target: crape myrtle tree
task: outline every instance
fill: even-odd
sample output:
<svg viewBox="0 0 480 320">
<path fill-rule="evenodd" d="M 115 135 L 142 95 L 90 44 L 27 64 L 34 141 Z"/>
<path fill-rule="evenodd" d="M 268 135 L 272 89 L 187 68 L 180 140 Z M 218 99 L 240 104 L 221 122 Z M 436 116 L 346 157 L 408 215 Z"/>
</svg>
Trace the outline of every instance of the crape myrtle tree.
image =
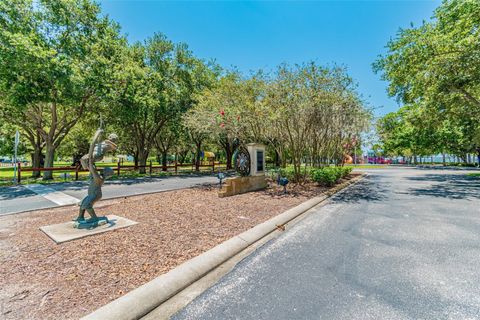
<svg viewBox="0 0 480 320">
<path fill-rule="evenodd" d="M 186 127 L 190 128 L 197 126 L 202 126 L 209 134 L 211 140 L 216 142 L 221 147 L 225 153 L 227 170 L 232 168 L 232 157 L 241 140 L 244 140 L 244 134 L 247 132 L 244 119 L 245 111 L 249 109 L 248 105 L 254 99 L 250 95 L 254 92 L 248 88 L 250 82 L 244 80 L 238 72 L 229 72 L 218 80 L 214 87 L 208 88 L 200 93 L 196 97 L 197 102 L 190 117 L 196 117 L 199 119 L 198 123 L 188 122 Z"/>
<path fill-rule="evenodd" d="M 231 169 L 233 155 L 240 143 L 247 143 L 253 141 L 260 142 L 264 141 L 267 123 L 263 122 L 265 113 L 263 99 L 265 92 L 265 83 L 261 72 L 255 74 L 249 78 L 244 78 L 238 71 L 228 71 L 212 87 L 204 90 L 196 95 L 196 103 L 184 122 L 185 126 L 201 136 L 208 134 L 209 141 L 217 144 L 225 154 L 227 169 Z"/>
<path fill-rule="evenodd" d="M 383 79 L 389 81 L 389 94 L 396 97 L 406 105 L 421 103 L 426 110 L 424 117 L 433 118 L 440 141 L 451 142 L 447 145 L 440 146 L 439 151 L 444 152 L 449 151 L 464 158 L 466 153 L 476 152 L 480 159 L 480 148 L 478 141 L 480 117 L 480 1 L 445 0 L 435 11 L 431 20 L 417 27 L 399 30 L 395 38 L 387 44 L 388 51 L 386 55 L 380 57 L 374 65 L 374 69 L 382 74 Z M 450 141 L 455 137 L 455 143 Z"/>
<path fill-rule="evenodd" d="M 194 57 L 185 44 L 175 44 L 167 39 L 163 34 L 157 33 L 143 43 L 137 43 L 124 49 L 123 63 L 116 71 L 117 82 L 120 83 L 112 94 L 112 108 L 110 108 L 111 119 L 115 122 L 122 141 L 126 139 L 131 141 L 130 145 L 136 162 L 141 166 L 145 165 L 159 134 L 164 133 L 168 126 L 182 113 L 186 112 L 193 103 L 193 95 L 198 91 L 209 85 L 214 73 L 210 67 L 202 61 Z M 140 173 L 145 173 L 145 167 L 140 167 Z"/>
<path fill-rule="evenodd" d="M 320 66 L 313 62 L 309 62 L 302 65 L 289 66 L 284 64 L 279 67 L 276 73 L 267 86 L 264 102 L 269 112 L 265 112 L 263 121 L 268 129 L 266 137 L 282 156 L 284 165 L 287 156 L 293 165 L 295 180 L 300 181 L 304 180 L 306 173 L 301 171 L 302 164 L 306 162 L 316 167 L 333 162 L 340 165 L 345 154 L 344 145 L 346 141 L 351 141 L 368 127 L 370 113 L 364 106 L 356 90 L 355 84 L 347 74 L 345 68 Z"/>
<path fill-rule="evenodd" d="M 296 181 L 303 181 L 306 173 L 300 169 L 303 164 L 309 163 L 313 166 L 320 166 L 333 162 L 341 165 L 346 150 L 367 127 L 369 122 L 370 114 L 365 108 L 356 90 L 355 85 L 344 69 L 336 67 L 331 68 L 319 66 L 313 62 L 300 65 L 281 65 L 274 74 L 266 75 L 259 71 L 247 79 L 234 72 L 225 74 L 214 87 L 200 93 L 197 99 L 198 103 L 188 113 L 184 119 L 184 125 L 194 131 L 203 143 L 209 138 L 217 142 L 226 151 L 227 165 L 231 162 L 231 156 L 235 148 L 235 141 L 249 141 L 264 142 L 274 150 L 278 160 L 284 167 L 289 161 L 293 164 Z M 200 150 L 197 143 L 197 155 Z"/>
<path fill-rule="evenodd" d="M 39 167 L 42 150 L 45 150 L 45 166 L 49 167 L 53 166 L 55 151 L 67 135 L 83 115 L 94 108 L 97 101 L 111 85 L 111 66 L 115 64 L 117 48 L 123 41 L 118 32 L 119 27 L 106 17 L 101 16 L 99 5 L 87 0 L 5 0 L 0 2 L 0 93 L 4 102 L 0 115 L 2 119 L 18 125 L 33 147 L 33 167 Z M 52 179 L 52 172 L 45 172 L 44 179 Z"/>
</svg>

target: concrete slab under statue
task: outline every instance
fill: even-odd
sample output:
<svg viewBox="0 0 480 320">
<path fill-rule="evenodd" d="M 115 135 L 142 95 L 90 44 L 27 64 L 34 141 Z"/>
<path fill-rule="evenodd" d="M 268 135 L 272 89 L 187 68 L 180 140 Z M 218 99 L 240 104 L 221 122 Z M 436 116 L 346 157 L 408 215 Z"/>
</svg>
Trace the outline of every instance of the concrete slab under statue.
<svg viewBox="0 0 480 320">
<path fill-rule="evenodd" d="M 234 163 L 235 169 L 240 176 L 226 179 L 223 189 L 219 192 L 219 197 L 226 197 L 253 191 L 261 190 L 267 187 L 267 183 L 265 177 L 265 147 L 263 144 L 249 143 L 251 144 L 242 145 L 236 150 L 234 157 Z"/>
<path fill-rule="evenodd" d="M 93 207 L 95 203 L 102 198 L 102 187 L 106 179 L 113 174 L 113 170 L 108 167 L 104 167 L 99 174 L 95 162 L 103 159 L 105 153 L 115 151 L 117 147 L 116 142 L 118 138 L 116 134 L 110 134 L 106 140 L 100 141 L 104 132 L 101 126 L 96 132 L 90 145 L 89 153 L 81 158 L 81 164 L 84 169 L 88 169 L 90 173 L 89 178 L 89 185 L 87 194 L 79 204 L 79 214 L 73 221 L 41 227 L 40 230 L 47 234 L 53 240 L 58 244 L 59 243 L 82 238 L 88 236 L 137 224 L 136 222 L 120 217 L 114 215 L 102 216 L 97 216 Z M 91 217 L 85 218 L 86 211 Z"/>
<path fill-rule="evenodd" d="M 44 226 L 40 227 L 41 232 L 42 231 L 49 237 L 58 244 L 69 241 L 80 239 L 85 237 L 119 229 L 131 226 L 137 224 L 137 222 L 121 217 L 114 215 L 106 215 L 107 222 L 103 224 L 97 226 L 93 228 L 74 228 L 75 221 L 71 221 L 63 223 Z"/>
</svg>

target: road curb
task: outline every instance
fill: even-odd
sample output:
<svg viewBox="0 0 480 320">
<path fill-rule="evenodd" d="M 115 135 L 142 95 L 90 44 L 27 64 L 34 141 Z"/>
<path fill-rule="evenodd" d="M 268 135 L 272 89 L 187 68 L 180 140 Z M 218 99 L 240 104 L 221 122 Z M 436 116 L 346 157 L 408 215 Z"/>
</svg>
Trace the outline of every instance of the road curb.
<svg viewBox="0 0 480 320">
<path fill-rule="evenodd" d="M 165 274 L 161 275 L 156 278 L 133 290 L 82 318 L 84 320 L 129 320 L 138 319 L 144 316 L 164 302 L 202 277 L 226 261 L 276 230 L 332 196 L 350 185 L 359 181 L 368 174 L 364 173 L 333 188 L 324 194 L 306 201 L 222 243 L 198 256 L 187 261 Z"/>
</svg>

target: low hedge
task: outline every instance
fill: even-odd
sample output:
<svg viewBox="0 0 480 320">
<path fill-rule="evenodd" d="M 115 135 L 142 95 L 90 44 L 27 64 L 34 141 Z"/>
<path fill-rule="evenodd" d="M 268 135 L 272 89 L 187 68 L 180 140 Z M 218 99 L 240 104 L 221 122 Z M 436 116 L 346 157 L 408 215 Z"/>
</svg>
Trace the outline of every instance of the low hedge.
<svg viewBox="0 0 480 320">
<path fill-rule="evenodd" d="M 340 179 L 345 177 L 352 172 L 352 167 L 325 167 L 323 168 L 315 169 L 311 171 L 311 179 L 316 182 L 322 185 L 328 186 L 332 186 L 336 184 Z"/>
<path fill-rule="evenodd" d="M 322 168 L 302 167 L 301 172 L 302 176 L 305 175 L 306 180 L 310 180 L 326 186 L 332 186 L 336 184 L 340 179 L 345 177 L 350 174 L 353 168 L 351 167 L 326 167 Z M 277 178 L 279 172 L 281 177 L 285 177 L 292 183 L 296 182 L 295 179 L 295 174 L 293 166 L 288 166 L 285 168 L 281 168 L 280 171 L 274 170 L 270 170 L 266 173 L 274 180 L 278 179 Z"/>
<path fill-rule="evenodd" d="M 296 182 L 295 175 L 294 167 L 292 166 L 287 166 L 286 168 L 282 168 L 280 169 L 280 173 L 282 177 L 286 177 L 289 181 L 294 182 Z M 301 180 L 303 176 L 304 177 L 308 179 L 309 176 L 311 176 L 311 173 L 313 169 L 310 167 L 304 168 L 306 167 L 302 167 L 300 170 L 301 176 Z"/>
</svg>

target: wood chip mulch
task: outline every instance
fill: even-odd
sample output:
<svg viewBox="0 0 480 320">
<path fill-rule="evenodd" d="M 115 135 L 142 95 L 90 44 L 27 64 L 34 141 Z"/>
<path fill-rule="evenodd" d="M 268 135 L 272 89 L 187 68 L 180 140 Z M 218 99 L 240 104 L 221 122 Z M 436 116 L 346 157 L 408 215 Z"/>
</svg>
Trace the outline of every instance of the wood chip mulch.
<svg viewBox="0 0 480 320">
<path fill-rule="evenodd" d="M 209 186 L 98 202 L 96 209 L 98 215 L 114 214 L 139 222 L 137 225 L 57 245 L 42 232 L 38 227 L 68 221 L 77 215 L 78 206 L 43 210 L 0 217 L 0 319 L 78 319 L 107 303 L 232 237 L 314 196 L 324 192 L 325 188 L 309 185 L 294 188 L 288 195 L 282 195 L 280 189 L 275 188 L 224 198 L 218 198 L 218 189 Z"/>
</svg>

